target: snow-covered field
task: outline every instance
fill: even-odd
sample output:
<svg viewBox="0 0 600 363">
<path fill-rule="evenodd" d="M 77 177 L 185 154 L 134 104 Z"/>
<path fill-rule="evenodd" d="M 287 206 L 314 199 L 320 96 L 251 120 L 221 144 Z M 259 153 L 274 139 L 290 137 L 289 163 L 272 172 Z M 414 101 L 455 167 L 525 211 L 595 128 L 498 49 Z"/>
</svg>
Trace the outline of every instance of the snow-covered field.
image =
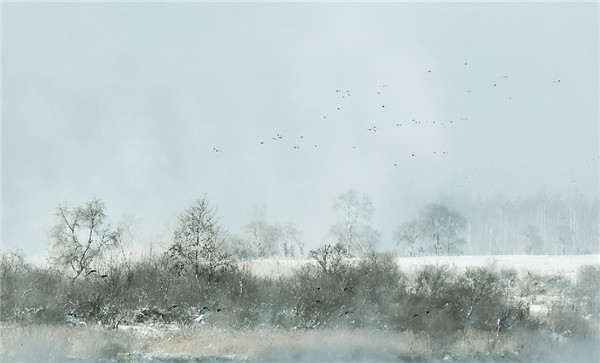
<svg viewBox="0 0 600 363">
<path fill-rule="evenodd" d="M 588 265 L 600 265 L 600 255 L 496 255 L 474 256 L 436 256 L 414 257 L 400 257 L 396 259 L 401 271 L 410 272 L 427 265 L 447 265 L 458 270 L 463 270 L 469 267 L 493 267 L 499 269 L 513 269 L 523 273 L 527 272 L 545 275 L 558 274 L 574 279 L 579 268 Z M 260 260 L 243 261 L 242 265 L 258 276 L 265 277 L 285 276 L 291 274 L 302 265 L 315 263 L 314 261 L 297 259 L 258 259 Z"/>
</svg>

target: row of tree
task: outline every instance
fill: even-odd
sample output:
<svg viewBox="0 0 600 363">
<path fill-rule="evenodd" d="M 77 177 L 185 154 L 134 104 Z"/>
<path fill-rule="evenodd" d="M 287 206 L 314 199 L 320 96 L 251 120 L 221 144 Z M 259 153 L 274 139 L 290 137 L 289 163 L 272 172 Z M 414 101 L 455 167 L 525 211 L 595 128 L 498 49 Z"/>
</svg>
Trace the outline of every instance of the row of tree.
<svg viewBox="0 0 600 363">
<path fill-rule="evenodd" d="M 442 254 L 448 255 L 455 254 L 462 254 L 466 241 L 463 235 L 467 225 L 467 221 L 465 217 L 458 212 L 443 205 L 435 204 L 430 204 L 423 208 L 418 218 L 404 223 L 396 231 L 395 236 L 397 243 L 403 245 L 408 251 L 409 257 L 426 254 L 432 251 L 436 256 Z"/>
<path fill-rule="evenodd" d="M 208 276 L 209 282 L 222 271 L 232 267 L 231 257 L 248 258 L 258 258 L 280 255 L 287 257 L 301 256 L 305 254 L 305 247 L 301 232 L 291 224 L 283 226 L 271 224 L 266 219 L 264 209 L 256 209 L 246 227 L 247 237 L 235 237 L 220 229 L 215 208 L 211 207 L 207 199 L 203 197 L 194 201 L 179 216 L 166 252 L 169 268 L 176 276 L 191 275 L 198 281 L 201 276 Z M 95 273 L 94 262 L 107 253 L 122 257 L 125 262 L 124 241 L 129 229 L 125 226 L 112 227 L 107 218 L 104 203 L 99 199 L 94 199 L 83 206 L 73 208 L 62 204 L 57 210 L 57 222 L 51 229 L 49 235 L 49 253 L 51 265 L 58 269 L 68 270 L 73 280 L 77 280 L 80 276 Z M 373 251 L 381 235 L 371 225 L 374 209 L 370 200 L 364 195 L 350 191 L 340 195 L 334 202 L 334 208 L 340 212 L 340 221 L 331 226 L 331 233 L 338 245 L 343 246 L 346 255 L 364 255 Z"/>
<path fill-rule="evenodd" d="M 291 223 L 284 225 L 270 224 L 266 218 L 265 207 L 255 209 L 246 228 L 246 236 L 230 236 L 229 241 L 234 254 L 246 258 L 259 258 L 277 255 L 288 257 L 305 256 L 305 245 L 302 232 Z M 339 195 L 333 202 L 333 207 L 337 214 L 338 220 L 330 226 L 329 233 L 336 243 L 343 245 L 347 254 L 364 255 L 374 250 L 380 239 L 380 233 L 372 227 L 374 208 L 369 198 L 354 191 L 348 191 Z"/>
<path fill-rule="evenodd" d="M 416 218 L 401 223 L 395 231 L 395 240 L 403 253 L 409 256 L 430 255 L 456 255 L 466 253 L 582 253 L 598 252 L 598 201 L 587 202 L 583 199 L 567 202 L 538 196 L 535 204 L 530 200 L 515 202 L 460 199 L 469 213 L 468 217 L 444 204 L 430 204 L 423 207 Z M 193 202 L 180 214 L 167 250 L 172 270 L 179 274 L 190 273 L 196 277 L 205 273 L 210 276 L 219 270 L 228 268 L 229 257 L 260 258 L 278 255 L 286 257 L 305 256 L 305 245 L 301 231 L 292 224 L 280 225 L 268 223 L 264 208 L 256 208 L 246 227 L 246 235 L 241 237 L 230 234 L 220 228 L 216 211 L 205 197 Z M 99 199 L 94 199 L 81 207 L 62 205 L 57 208 L 57 221 L 49 233 L 50 260 L 53 265 L 69 268 L 74 279 L 93 270 L 93 261 L 108 251 L 124 256 L 123 245 L 129 230 L 126 226 L 111 226 L 106 215 L 104 203 Z M 374 205 L 366 195 L 350 191 L 339 195 L 332 204 L 338 215 L 338 221 L 330 226 L 330 233 L 334 245 L 342 246 L 347 256 L 362 256 L 374 251 L 381 237 L 379 232 L 373 228 Z M 481 212 L 486 209 L 496 210 L 498 214 Z M 532 223 L 531 214 L 537 218 Z"/>
</svg>

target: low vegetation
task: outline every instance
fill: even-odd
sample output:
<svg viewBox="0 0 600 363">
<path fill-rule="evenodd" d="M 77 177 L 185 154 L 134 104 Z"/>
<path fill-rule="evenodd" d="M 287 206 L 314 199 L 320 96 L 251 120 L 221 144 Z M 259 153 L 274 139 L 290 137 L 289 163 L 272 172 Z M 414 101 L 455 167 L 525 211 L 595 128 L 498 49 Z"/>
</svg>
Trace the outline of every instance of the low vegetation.
<svg viewBox="0 0 600 363">
<path fill-rule="evenodd" d="M 574 282 L 557 276 L 539 276 L 491 268 L 472 268 L 460 272 L 443 265 L 426 266 L 412 273 L 403 273 L 390 254 L 373 254 L 360 259 L 349 258 L 341 247 L 324 246 L 311 252 L 315 263 L 302 265 L 291 276 L 258 277 L 233 260 L 224 268 L 202 273 L 183 273 L 173 269 L 166 254 L 149 254 L 142 260 L 124 265 L 120 260 L 107 260 L 96 266 L 97 272 L 81 275 L 76 281 L 56 270 L 29 265 L 16 254 L 3 254 L 0 267 L 2 288 L 0 316 L 3 324 L 1 357 L 17 360 L 19 354 L 38 354 L 42 349 L 47 356 L 94 357 L 114 358 L 147 350 L 203 356 L 270 357 L 282 349 L 292 355 L 304 350 L 327 349 L 328 354 L 343 355 L 342 359 L 349 360 L 348 349 L 354 347 L 356 355 L 362 346 L 383 361 L 391 357 L 471 357 L 479 355 L 533 357 L 545 343 L 550 349 L 556 341 L 575 339 L 584 341 L 597 338 L 600 315 L 600 270 L 597 265 L 582 268 Z M 534 311 L 530 307 L 538 303 L 548 307 L 546 311 Z M 86 343 L 79 348 L 71 343 L 78 340 Z M 35 344 L 37 349 L 16 349 Z"/>
</svg>

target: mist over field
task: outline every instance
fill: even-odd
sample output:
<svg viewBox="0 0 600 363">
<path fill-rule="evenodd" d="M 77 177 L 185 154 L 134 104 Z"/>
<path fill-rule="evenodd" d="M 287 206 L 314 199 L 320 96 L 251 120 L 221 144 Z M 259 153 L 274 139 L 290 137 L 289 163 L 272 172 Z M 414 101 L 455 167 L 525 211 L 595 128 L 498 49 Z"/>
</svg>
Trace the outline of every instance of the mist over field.
<svg viewBox="0 0 600 363">
<path fill-rule="evenodd" d="M 338 218 L 331 201 L 349 189 L 366 195 L 374 204 L 373 228 L 381 234 L 379 250 L 395 249 L 394 232 L 399 224 L 415 217 L 426 203 L 446 204 L 473 220 L 479 216 L 497 221 L 506 213 L 549 234 L 564 216 L 547 217 L 543 227 L 543 213 L 557 213 L 552 203 L 563 203 L 568 208 L 585 203 L 597 213 L 598 184 L 598 33 L 597 4 L 391 3 L 368 4 L 246 3 L 127 3 L 45 4 L 7 3 L 3 6 L 2 202 L 2 242 L 5 250 L 20 249 L 30 258 L 44 259 L 48 232 L 59 204 L 81 205 L 95 197 L 104 199 L 113 222 L 130 221 L 138 244 L 168 245 L 177 214 L 192 200 L 205 195 L 218 209 L 222 225 L 233 233 L 242 234 L 255 210 L 261 208 L 269 221 L 283 225 L 290 223 L 303 232 L 308 247 L 315 248 L 330 238 L 329 227 Z M 497 225 L 491 235 L 503 229 L 518 234 L 522 226 Z M 598 245 L 596 235 L 586 234 L 591 247 Z M 583 210 L 575 218 L 597 218 Z M 480 234 L 474 244 L 484 243 Z"/>
<path fill-rule="evenodd" d="M 2 2 L 2 193 L 0 259 L 0 361 L 249 361 L 598 361 L 600 311 L 600 224 L 599 3 L 578 3 L 353 3 L 241 2 L 219 3 L 49 3 Z"/>
</svg>

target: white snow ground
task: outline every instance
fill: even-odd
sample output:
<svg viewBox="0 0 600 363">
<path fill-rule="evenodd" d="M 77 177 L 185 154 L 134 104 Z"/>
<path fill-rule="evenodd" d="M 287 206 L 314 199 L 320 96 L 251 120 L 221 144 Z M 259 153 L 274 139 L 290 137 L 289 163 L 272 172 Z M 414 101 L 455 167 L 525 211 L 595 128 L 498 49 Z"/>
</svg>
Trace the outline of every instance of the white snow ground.
<svg viewBox="0 0 600 363">
<path fill-rule="evenodd" d="M 397 257 L 397 262 L 403 272 L 409 272 L 417 270 L 423 266 L 430 265 L 447 265 L 451 268 L 463 270 L 469 267 L 493 267 L 499 269 L 514 269 L 520 272 L 529 272 L 543 275 L 560 274 L 574 280 L 580 267 L 588 265 L 600 265 L 600 254 L 592 255 L 494 255 L 472 256 L 435 256 L 413 257 Z M 257 276 L 269 276 L 273 277 L 290 275 L 299 267 L 305 264 L 314 264 L 313 260 L 289 259 L 276 259 L 272 258 L 246 261 L 241 262 L 242 266 L 248 269 Z"/>
</svg>

